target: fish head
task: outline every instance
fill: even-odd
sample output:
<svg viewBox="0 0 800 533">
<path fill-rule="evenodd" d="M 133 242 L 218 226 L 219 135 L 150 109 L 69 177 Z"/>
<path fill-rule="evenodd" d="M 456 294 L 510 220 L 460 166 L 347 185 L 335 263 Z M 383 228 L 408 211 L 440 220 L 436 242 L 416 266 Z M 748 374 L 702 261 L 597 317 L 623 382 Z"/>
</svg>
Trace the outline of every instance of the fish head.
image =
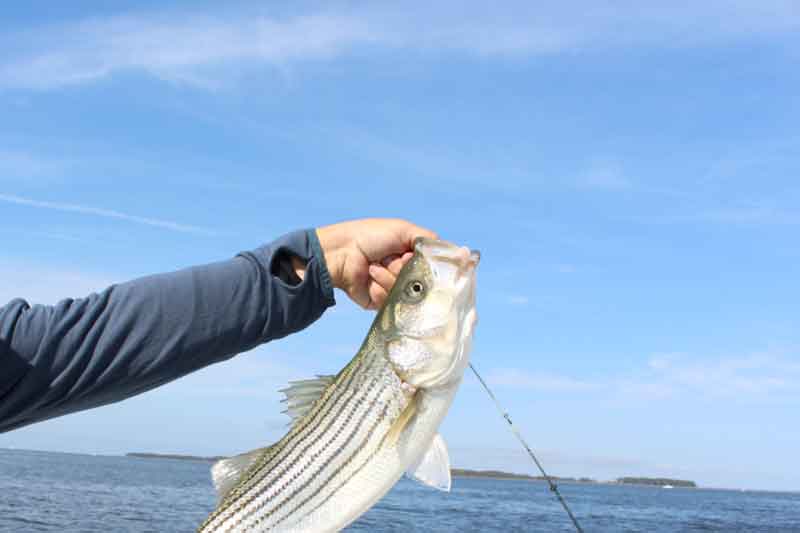
<svg viewBox="0 0 800 533">
<path fill-rule="evenodd" d="M 394 369 L 404 382 L 414 387 L 432 387 L 459 382 L 468 364 L 472 335 L 477 318 L 475 307 L 476 268 L 480 258 L 479 252 L 441 240 L 418 238 L 415 242 L 415 253 L 399 274 L 397 280 L 377 321 L 381 324 L 387 334 L 387 355 Z"/>
</svg>

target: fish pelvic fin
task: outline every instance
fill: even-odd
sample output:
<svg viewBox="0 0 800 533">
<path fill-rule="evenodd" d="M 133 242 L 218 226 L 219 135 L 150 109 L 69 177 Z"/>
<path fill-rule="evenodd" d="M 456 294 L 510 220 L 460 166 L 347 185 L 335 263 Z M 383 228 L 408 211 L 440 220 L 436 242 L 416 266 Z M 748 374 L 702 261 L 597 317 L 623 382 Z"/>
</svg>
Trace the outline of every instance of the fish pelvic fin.
<svg viewBox="0 0 800 533">
<path fill-rule="evenodd" d="M 407 476 L 425 485 L 442 491 L 449 492 L 451 488 L 451 473 L 449 455 L 445 442 L 441 435 L 437 433 L 434 437 L 429 447 L 419 461 L 409 467 L 406 472 Z"/>
</svg>

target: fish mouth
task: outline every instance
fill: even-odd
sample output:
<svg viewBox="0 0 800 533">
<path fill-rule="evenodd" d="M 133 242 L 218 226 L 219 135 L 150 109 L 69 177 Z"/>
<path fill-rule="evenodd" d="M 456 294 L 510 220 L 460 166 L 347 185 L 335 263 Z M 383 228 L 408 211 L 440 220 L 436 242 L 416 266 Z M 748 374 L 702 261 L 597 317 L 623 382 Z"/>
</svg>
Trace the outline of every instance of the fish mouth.
<svg viewBox="0 0 800 533">
<path fill-rule="evenodd" d="M 476 250 L 471 250 L 466 247 L 456 245 L 447 241 L 439 240 L 423 237 L 418 237 L 415 241 L 415 250 L 421 253 L 433 261 L 448 263 L 456 267 L 460 274 L 468 273 L 477 267 L 481 257 L 480 251 Z"/>
</svg>

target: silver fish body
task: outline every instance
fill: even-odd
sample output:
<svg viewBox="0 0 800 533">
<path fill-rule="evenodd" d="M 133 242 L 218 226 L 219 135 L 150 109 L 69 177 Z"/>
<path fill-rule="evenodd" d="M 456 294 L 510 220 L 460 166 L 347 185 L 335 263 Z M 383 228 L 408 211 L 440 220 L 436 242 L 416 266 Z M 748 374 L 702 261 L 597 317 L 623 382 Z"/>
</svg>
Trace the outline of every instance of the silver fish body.
<svg viewBox="0 0 800 533">
<path fill-rule="evenodd" d="M 474 306 L 474 272 L 479 255 L 442 241 L 418 239 L 414 256 L 404 268 L 357 355 L 337 375 L 296 382 L 286 390 L 289 414 L 295 419 L 290 431 L 276 444 L 218 463 L 212 471 L 220 496 L 220 504 L 199 529 L 200 533 L 336 531 L 348 525 L 379 500 L 406 473 L 429 485 L 449 491 L 449 461 L 444 443 L 437 431 L 450 406 L 465 370 L 476 317 Z"/>
</svg>

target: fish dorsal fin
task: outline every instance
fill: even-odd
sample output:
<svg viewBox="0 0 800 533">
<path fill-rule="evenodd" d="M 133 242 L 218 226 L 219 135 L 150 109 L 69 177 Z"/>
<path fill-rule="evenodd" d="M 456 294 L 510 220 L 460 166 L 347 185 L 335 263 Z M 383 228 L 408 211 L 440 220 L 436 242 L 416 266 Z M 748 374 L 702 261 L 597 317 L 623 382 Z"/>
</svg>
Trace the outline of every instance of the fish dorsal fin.
<svg viewBox="0 0 800 533">
<path fill-rule="evenodd" d="M 241 479 L 243 474 L 248 471 L 270 447 L 266 447 L 218 461 L 212 466 L 211 471 L 212 478 L 220 503 L 224 500 L 228 494 L 238 483 Z"/>
<path fill-rule="evenodd" d="M 334 381 L 335 376 L 331 375 L 318 375 L 315 379 L 292 381 L 288 387 L 279 391 L 284 393 L 285 397 L 282 401 L 288 405 L 283 412 L 289 415 L 293 423 L 305 415 L 322 395 L 327 387 Z"/>
<path fill-rule="evenodd" d="M 437 433 L 433 439 L 429 447 L 417 463 L 411 465 L 406 472 L 407 476 L 425 485 L 447 492 L 449 492 L 451 487 L 451 476 L 449 456 L 445 442 L 441 435 Z"/>
</svg>

